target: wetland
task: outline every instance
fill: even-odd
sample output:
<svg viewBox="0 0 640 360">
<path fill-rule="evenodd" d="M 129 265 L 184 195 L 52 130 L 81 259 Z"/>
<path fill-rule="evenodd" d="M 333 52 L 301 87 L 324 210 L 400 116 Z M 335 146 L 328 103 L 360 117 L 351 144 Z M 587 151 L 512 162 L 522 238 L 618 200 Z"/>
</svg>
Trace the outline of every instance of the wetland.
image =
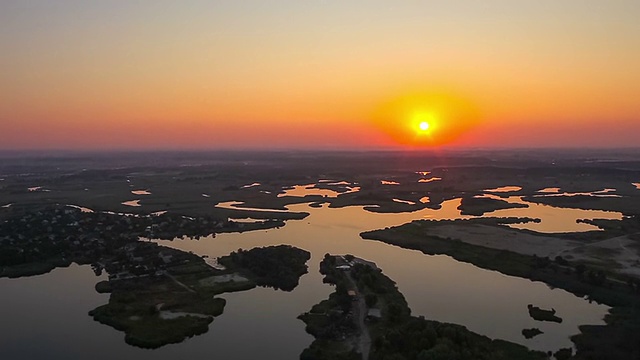
<svg viewBox="0 0 640 360">
<path fill-rule="evenodd" d="M 453 153 L 444 158 L 418 153 L 328 153 L 230 153 L 100 154 L 14 161 L 9 157 L 0 166 L 0 203 L 12 206 L 0 208 L 0 287 L 5 295 L 0 305 L 26 317 L 11 315 L 1 329 L 0 357 L 10 359 L 47 354 L 49 358 L 112 358 L 116 356 L 163 359 L 188 351 L 196 359 L 221 355 L 231 359 L 267 358 L 298 359 L 315 340 L 297 318 L 334 293 L 334 286 L 324 283 L 318 268 L 326 254 L 351 254 L 375 263 L 385 274 L 379 283 L 393 282 L 399 306 L 412 314 L 411 327 L 429 328 L 437 323 L 453 324 L 488 341 L 494 340 L 543 352 L 569 351 L 577 359 L 615 351 L 616 358 L 632 358 L 637 352 L 632 331 L 637 318 L 639 215 L 639 193 L 633 182 L 640 178 L 640 164 L 627 155 L 620 162 L 592 163 L 593 154 L 563 153 L 549 163 L 545 154 L 524 154 L 516 160 L 504 153 Z M 270 262 L 238 260 L 237 255 L 282 246 L 298 251 L 305 265 L 293 265 L 293 277 L 275 269 L 275 282 L 266 280 Z M 530 315 L 532 308 L 557 312 L 563 321 L 538 321 Z M 60 335 L 60 324 L 65 324 L 65 333 L 87 338 L 82 345 Z M 415 355 L 401 353 L 390 344 L 380 347 L 409 359 Z M 104 354 L 92 354 L 91 345 L 109 348 Z M 132 206 L 131 194 L 144 196 Z M 358 359 L 363 349 L 352 346 Z M 138 322 L 152 325 L 135 329 Z M 178 302 L 170 293 L 182 294 Z M 263 258 L 278 258 L 271 252 Z M 37 320 L 37 331 L 30 330 Z"/>
</svg>

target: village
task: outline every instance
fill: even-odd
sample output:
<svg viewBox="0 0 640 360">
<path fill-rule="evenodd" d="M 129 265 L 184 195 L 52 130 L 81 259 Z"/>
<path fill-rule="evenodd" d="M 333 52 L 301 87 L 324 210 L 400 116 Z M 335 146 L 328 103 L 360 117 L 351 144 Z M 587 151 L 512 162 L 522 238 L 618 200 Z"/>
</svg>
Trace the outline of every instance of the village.
<svg viewBox="0 0 640 360">
<path fill-rule="evenodd" d="M 171 257 L 148 258 L 139 250 L 140 240 L 160 238 L 169 239 L 186 236 L 197 238 L 223 232 L 243 231 L 281 226 L 283 222 L 276 220 L 267 220 L 250 223 L 237 222 L 226 218 L 221 219 L 208 216 L 190 217 L 169 213 L 150 215 L 119 214 L 111 212 L 91 212 L 68 206 L 57 206 L 19 214 L 9 217 L 0 224 L 0 277 L 14 277 L 27 276 L 45 273 L 57 267 L 65 267 L 74 262 L 80 264 L 93 264 L 97 271 L 104 269 L 117 278 L 148 275 L 158 270 L 156 266 L 172 262 Z"/>
</svg>

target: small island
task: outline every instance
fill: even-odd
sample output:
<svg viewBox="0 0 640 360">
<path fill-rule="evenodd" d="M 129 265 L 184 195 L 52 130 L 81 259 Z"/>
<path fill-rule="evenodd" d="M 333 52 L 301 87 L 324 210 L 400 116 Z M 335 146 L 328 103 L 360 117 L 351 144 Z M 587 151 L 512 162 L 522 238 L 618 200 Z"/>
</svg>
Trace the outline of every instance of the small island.
<svg viewBox="0 0 640 360">
<path fill-rule="evenodd" d="M 520 203 L 510 203 L 501 199 L 481 197 L 462 197 L 461 204 L 458 208 L 461 212 L 462 215 L 466 215 L 481 216 L 486 213 L 499 210 L 519 208 L 527 208 L 528 205 Z"/>
<path fill-rule="evenodd" d="M 527 339 L 531 339 L 543 333 L 540 329 L 536 328 L 530 328 L 528 329 L 523 329 L 522 331 L 522 335 Z"/>
<path fill-rule="evenodd" d="M 227 256 L 219 258 L 218 262 L 229 269 L 238 269 L 243 273 L 248 273 L 247 277 L 251 278 L 259 286 L 263 286 L 286 291 L 292 291 L 298 284 L 299 278 L 307 272 L 306 262 L 310 259 L 311 254 L 307 251 L 286 245 L 275 246 L 260 248 L 255 248 L 248 251 L 240 249 Z"/>
<path fill-rule="evenodd" d="M 556 313 L 555 309 L 547 310 L 541 308 L 533 305 L 529 303 L 528 308 L 530 317 L 538 321 L 544 321 L 562 323 L 562 318 L 555 315 Z"/>
</svg>

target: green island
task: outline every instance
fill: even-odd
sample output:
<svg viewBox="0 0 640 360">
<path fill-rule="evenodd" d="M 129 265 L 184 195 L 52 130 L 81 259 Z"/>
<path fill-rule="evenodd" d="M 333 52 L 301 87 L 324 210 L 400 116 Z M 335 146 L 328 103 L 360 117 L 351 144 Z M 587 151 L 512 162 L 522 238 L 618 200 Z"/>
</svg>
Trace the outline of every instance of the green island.
<svg viewBox="0 0 640 360">
<path fill-rule="evenodd" d="M 228 269 L 237 269 L 243 273 L 248 273 L 248 277 L 254 281 L 259 286 L 271 287 L 286 291 L 292 291 L 298 284 L 299 278 L 308 271 L 306 263 L 310 258 L 310 253 L 304 250 L 286 245 L 280 245 L 271 247 L 255 248 L 247 251 L 240 249 L 227 256 L 219 258 L 218 262 L 223 265 Z"/>
<path fill-rule="evenodd" d="M 306 261 L 311 257 L 307 251 L 285 245 L 237 251 L 218 260 L 226 266 L 224 270 L 214 269 L 199 256 L 150 243 L 139 242 L 128 246 L 125 255 L 111 262 L 107 270 L 110 274 L 110 281 L 98 283 L 95 289 L 111 292 L 109 303 L 96 308 L 89 313 L 95 320 L 125 332 L 125 340 L 128 344 L 145 348 L 157 348 L 167 344 L 180 342 L 189 337 L 205 333 L 215 317 L 222 314 L 226 300 L 214 297 L 222 293 L 247 290 L 261 285 L 291 291 L 297 285 L 299 277 L 307 271 Z M 155 266 L 152 274 L 132 274 L 122 269 L 128 268 L 135 272 L 135 262 L 140 259 L 153 262 Z M 243 261 L 232 261 L 240 257 L 256 261 L 250 267 Z M 288 280 L 283 286 L 281 277 Z"/>
<path fill-rule="evenodd" d="M 548 310 L 529 304 L 528 309 L 530 317 L 538 321 L 545 321 L 561 323 L 563 319 L 555 315 L 556 313 L 555 309 Z"/>
<path fill-rule="evenodd" d="M 522 334 L 526 339 L 530 339 L 538 335 L 543 334 L 543 333 L 540 329 L 536 328 L 530 328 L 528 329 L 524 329 L 522 330 Z"/>
<path fill-rule="evenodd" d="M 330 296 L 299 317 L 306 325 L 306 331 L 314 336 L 315 340 L 301 355 L 301 360 L 340 359 L 371 359 L 375 360 L 390 359 L 400 360 L 406 359 L 547 359 L 546 353 L 529 350 L 524 346 L 501 340 L 493 340 L 469 331 L 464 326 L 428 320 L 423 317 L 411 316 L 411 312 L 404 297 L 398 290 L 394 282 L 372 263 L 354 257 L 350 255 L 336 256 L 326 254 L 320 265 L 320 271 L 325 277 L 324 281 L 335 285 L 335 291 Z"/>
<path fill-rule="evenodd" d="M 363 239 L 376 240 L 405 248 L 419 250 L 428 255 L 447 255 L 459 261 L 467 262 L 482 268 L 498 271 L 505 274 L 544 282 L 550 285 L 610 306 L 610 312 L 605 318 L 606 325 L 583 325 L 579 327 L 580 333 L 571 337 L 577 349 L 575 355 L 569 350 L 569 357 L 576 359 L 637 359 L 640 353 L 640 282 L 637 278 L 612 269 L 618 269 L 622 265 L 610 262 L 608 253 L 597 253 L 598 257 L 569 259 L 582 253 L 583 248 L 619 236 L 623 232 L 635 234 L 638 229 L 638 216 L 624 218 L 614 229 L 580 234 L 562 234 L 552 237 L 545 237 L 530 231 L 511 229 L 506 230 L 504 225 L 508 219 L 489 218 L 466 220 L 442 221 L 416 221 L 396 227 L 361 233 Z M 543 251 L 550 241 L 557 246 L 577 243 L 581 245 L 561 251 L 565 256 L 537 256 L 534 251 Z M 491 229 L 480 239 L 472 235 L 470 230 Z M 505 246 L 504 234 L 514 234 L 513 247 Z M 528 247 L 517 241 L 521 237 L 528 237 Z M 562 348 L 560 356 L 566 356 L 567 350 Z M 558 253 L 557 248 L 551 248 L 552 252 Z M 536 237 L 540 243 L 535 244 Z"/>
<path fill-rule="evenodd" d="M 510 203 L 504 200 L 492 198 L 472 197 L 462 197 L 461 204 L 458 208 L 461 212 L 462 215 L 466 215 L 481 216 L 485 213 L 503 209 L 522 208 L 527 208 L 529 205 L 518 203 Z"/>
</svg>

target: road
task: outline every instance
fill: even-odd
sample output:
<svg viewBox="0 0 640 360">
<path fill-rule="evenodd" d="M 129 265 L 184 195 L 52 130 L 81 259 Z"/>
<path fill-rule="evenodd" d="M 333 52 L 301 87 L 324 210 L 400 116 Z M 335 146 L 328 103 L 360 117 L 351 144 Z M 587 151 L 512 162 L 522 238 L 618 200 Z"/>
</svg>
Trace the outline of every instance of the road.
<svg viewBox="0 0 640 360">
<path fill-rule="evenodd" d="M 368 329 L 365 323 L 365 319 L 368 312 L 365 299 L 357 287 L 355 282 L 352 278 L 350 272 L 345 273 L 357 295 L 358 300 L 353 302 L 353 312 L 359 335 L 356 341 L 356 348 L 362 355 L 362 360 L 368 360 L 371 346 L 371 340 Z"/>
<path fill-rule="evenodd" d="M 185 284 L 181 282 L 176 278 L 172 275 L 167 272 L 165 272 L 165 275 L 175 282 L 178 285 L 182 287 L 188 291 L 194 293 L 196 293 L 197 292 Z"/>
</svg>

